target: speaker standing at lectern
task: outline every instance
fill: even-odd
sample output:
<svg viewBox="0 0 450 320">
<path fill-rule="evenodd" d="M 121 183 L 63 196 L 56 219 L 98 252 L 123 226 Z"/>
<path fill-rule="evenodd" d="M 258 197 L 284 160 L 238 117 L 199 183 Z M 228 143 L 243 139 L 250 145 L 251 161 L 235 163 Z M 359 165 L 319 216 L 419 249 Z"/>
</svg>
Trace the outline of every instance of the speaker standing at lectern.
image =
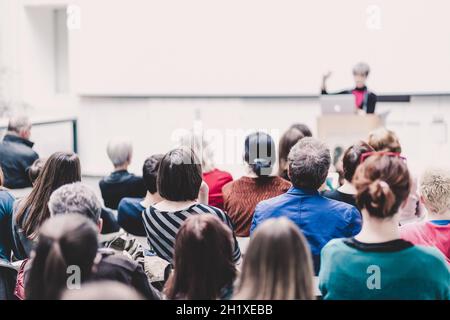
<svg viewBox="0 0 450 320">
<path fill-rule="evenodd" d="M 353 74 L 355 82 L 355 88 L 350 90 L 346 90 L 336 93 L 339 94 L 353 94 L 355 97 L 355 104 L 359 112 L 364 112 L 370 114 L 375 112 L 377 97 L 374 93 L 368 90 L 366 85 L 366 81 L 370 72 L 370 68 L 368 64 L 364 63 L 359 63 L 353 67 Z M 331 72 L 329 72 L 323 76 L 322 83 L 321 94 L 328 94 L 326 87 L 326 82 L 331 75 Z"/>
</svg>

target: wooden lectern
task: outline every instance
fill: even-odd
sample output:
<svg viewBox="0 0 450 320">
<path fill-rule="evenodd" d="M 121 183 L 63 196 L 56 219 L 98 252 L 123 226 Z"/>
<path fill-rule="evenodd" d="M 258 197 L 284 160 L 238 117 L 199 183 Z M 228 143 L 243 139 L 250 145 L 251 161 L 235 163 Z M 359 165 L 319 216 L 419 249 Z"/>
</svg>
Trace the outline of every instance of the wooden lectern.
<svg viewBox="0 0 450 320">
<path fill-rule="evenodd" d="M 322 115 L 318 117 L 317 121 L 318 135 L 320 140 L 324 142 L 329 146 L 330 150 L 334 150 L 338 146 L 345 149 L 359 140 L 363 140 L 366 141 L 369 133 L 375 129 L 383 126 L 383 122 L 379 116 L 374 114 L 359 115 L 355 114 L 331 114 L 329 115 Z"/>
</svg>

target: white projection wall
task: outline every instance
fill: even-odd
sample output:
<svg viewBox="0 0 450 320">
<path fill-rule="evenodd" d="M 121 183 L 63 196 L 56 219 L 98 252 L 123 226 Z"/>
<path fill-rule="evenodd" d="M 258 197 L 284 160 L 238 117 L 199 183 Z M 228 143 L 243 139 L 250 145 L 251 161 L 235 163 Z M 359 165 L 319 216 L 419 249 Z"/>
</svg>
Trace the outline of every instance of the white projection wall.
<svg viewBox="0 0 450 320">
<path fill-rule="evenodd" d="M 81 12 L 80 29 L 69 32 L 72 89 L 80 95 L 124 96 L 220 95 L 253 96 L 314 95 L 318 94 L 322 74 L 329 70 L 334 71 L 329 83 L 330 90 L 344 89 L 353 86 L 351 71 L 353 64 L 360 61 L 367 61 L 373 69 L 368 83 L 375 92 L 383 94 L 450 93 L 450 1 L 446 0 L 340 0 L 114 0 L 77 0 Z"/>
</svg>

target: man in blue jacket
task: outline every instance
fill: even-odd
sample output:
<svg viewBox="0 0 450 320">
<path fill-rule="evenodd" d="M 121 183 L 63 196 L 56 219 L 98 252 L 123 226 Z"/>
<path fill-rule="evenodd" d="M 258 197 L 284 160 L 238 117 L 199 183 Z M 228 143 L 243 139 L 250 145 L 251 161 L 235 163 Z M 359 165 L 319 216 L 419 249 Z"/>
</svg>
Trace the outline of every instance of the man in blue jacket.
<svg viewBox="0 0 450 320">
<path fill-rule="evenodd" d="M 31 124 L 28 118 L 24 116 L 17 116 L 9 119 L 8 130 L 2 141 L 0 143 L 0 165 L 3 171 L 5 180 L 3 185 L 6 187 L 12 189 L 31 187 L 31 181 L 28 172 L 30 167 L 39 157 L 37 153 L 32 149 L 34 143 L 30 141 L 31 129 Z"/>
<path fill-rule="evenodd" d="M 320 195 L 318 190 L 327 178 L 331 160 L 330 153 L 326 145 L 313 138 L 302 138 L 291 150 L 288 157 L 288 173 L 293 186 L 286 193 L 274 198 L 260 202 L 256 207 L 251 228 L 251 233 L 264 221 L 270 218 L 285 216 L 293 221 L 301 230 L 307 239 L 312 253 L 316 275 L 318 274 L 320 263 L 320 253 L 322 248 L 331 240 L 335 238 L 351 237 L 359 232 L 361 228 L 361 215 L 356 208 L 348 204 L 326 198 Z"/>
</svg>

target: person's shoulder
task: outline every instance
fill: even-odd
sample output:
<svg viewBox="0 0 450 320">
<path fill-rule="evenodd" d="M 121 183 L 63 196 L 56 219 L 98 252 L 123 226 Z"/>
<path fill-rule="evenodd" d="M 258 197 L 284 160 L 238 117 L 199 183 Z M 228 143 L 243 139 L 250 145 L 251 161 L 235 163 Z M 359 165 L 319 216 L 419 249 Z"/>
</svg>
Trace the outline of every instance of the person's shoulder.
<svg viewBox="0 0 450 320">
<path fill-rule="evenodd" d="M 321 195 L 327 198 L 336 200 L 336 199 L 338 195 L 338 194 L 337 190 L 326 190 L 322 192 L 321 191 Z"/>
<path fill-rule="evenodd" d="M 261 201 L 257 204 L 255 211 L 258 211 L 275 209 L 279 207 L 284 206 L 286 205 L 289 198 L 289 196 L 287 193 L 283 193 L 279 195 L 278 196 Z"/>
<path fill-rule="evenodd" d="M 100 268 L 104 270 L 112 269 L 121 270 L 127 272 L 134 272 L 140 267 L 139 263 L 120 253 L 117 253 L 112 250 L 108 249 L 102 249 L 98 252 L 101 254 L 101 259 L 99 263 Z"/>
<path fill-rule="evenodd" d="M 233 180 L 233 179 L 232 175 L 228 172 L 223 170 L 217 169 L 215 169 L 215 174 L 219 179 L 224 180 L 229 180 L 229 181 Z"/>
<path fill-rule="evenodd" d="M 400 227 L 399 229 L 402 236 L 407 236 L 409 235 L 423 233 L 426 229 L 426 222 L 411 222 L 413 223 L 408 223 L 401 226 Z"/>
<path fill-rule="evenodd" d="M 249 185 L 254 185 L 249 182 L 251 182 L 250 178 L 244 176 L 232 181 L 231 181 L 224 185 L 222 192 L 227 194 L 228 195 L 232 193 L 233 191 L 236 192 L 236 191 L 249 188 Z"/>
<path fill-rule="evenodd" d="M 103 176 L 99 181 L 99 184 L 100 188 L 104 187 L 108 182 L 109 178 L 110 180 L 110 175 L 105 175 L 107 176 Z"/>
<path fill-rule="evenodd" d="M 323 194 L 322 196 L 321 194 L 322 199 L 327 205 L 329 208 L 337 212 L 347 213 L 348 212 L 358 212 L 358 210 L 354 206 L 342 201 L 337 200 L 333 198 L 330 198 Z"/>
<path fill-rule="evenodd" d="M 292 185 L 290 181 L 286 180 L 283 178 L 279 176 L 274 176 L 273 179 L 273 183 L 280 187 L 282 189 L 287 191 Z"/>
<path fill-rule="evenodd" d="M 224 196 L 228 196 L 231 192 L 233 188 L 233 187 L 238 180 L 232 181 L 232 180 L 228 182 L 222 187 L 222 192 Z"/>
<path fill-rule="evenodd" d="M 225 212 L 221 209 L 210 205 L 199 203 L 194 206 L 190 209 L 198 213 L 210 213 L 218 215 L 220 217 L 226 216 Z"/>
<path fill-rule="evenodd" d="M 425 259 L 426 259 L 427 264 L 432 264 L 434 263 L 439 265 L 440 264 L 446 265 L 445 257 L 444 256 L 441 251 L 434 247 L 419 245 L 414 245 L 412 248 L 414 253 L 418 256 L 420 256 Z"/>
<path fill-rule="evenodd" d="M 17 199 L 14 196 L 9 190 L 0 188 L 0 201 L 4 201 L 12 204 Z"/>
<path fill-rule="evenodd" d="M 337 238 L 331 240 L 324 246 L 322 250 L 325 252 L 326 251 L 330 251 L 339 250 L 345 248 L 346 248 L 345 239 L 346 238 Z"/>
<path fill-rule="evenodd" d="M 129 207 L 139 208 L 140 209 L 144 210 L 144 208 L 140 204 L 143 199 L 141 198 L 125 197 L 120 200 L 118 207 L 118 211 L 125 210 Z"/>
</svg>

